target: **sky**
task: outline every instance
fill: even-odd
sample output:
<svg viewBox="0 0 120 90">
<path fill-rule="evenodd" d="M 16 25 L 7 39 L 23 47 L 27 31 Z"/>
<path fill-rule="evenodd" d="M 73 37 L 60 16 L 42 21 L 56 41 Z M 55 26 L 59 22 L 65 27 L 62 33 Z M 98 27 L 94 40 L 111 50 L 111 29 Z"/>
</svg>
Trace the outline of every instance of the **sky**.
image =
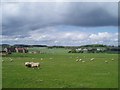
<svg viewBox="0 0 120 90">
<path fill-rule="evenodd" d="M 0 37 L 2 39 L 2 43 L 13 44 L 35 44 L 56 45 L 73 46 L 77 46 L 91 44 L 97 44 L 114 45 L 118 45 L 118 3 L 116 2 L 36 2 L 3 2 L 2 4 L 1 2 L 2 10 L 2 19 L 0 23 L 2 23 L 2 34 Z"/>
</svg>

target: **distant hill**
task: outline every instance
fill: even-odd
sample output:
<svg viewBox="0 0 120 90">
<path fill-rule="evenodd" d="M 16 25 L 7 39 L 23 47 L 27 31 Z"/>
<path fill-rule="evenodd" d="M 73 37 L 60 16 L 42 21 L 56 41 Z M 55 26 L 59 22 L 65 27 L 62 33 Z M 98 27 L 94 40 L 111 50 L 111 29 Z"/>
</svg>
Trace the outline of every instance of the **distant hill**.
<svg viewBox="0 0 120 90">
<path fill-rule="evenodd" d="M 79 47 L 109 47 L 107 45 L 99 44 L 93 44 L 91 45 L 84 45 Z"/>
<path fill-rule="evenodd" d="M 6 44 L 1 44 L 0 46 L 4 47 L 2 48 L 9 47 L 47 47 L 47 45 L 31 45 L 19 44 L 12 45 Z"/>
<path fill-rule="evenodd" d="M 75 46 L 54 46 L 40 45 L 33 45 L 19 44 L 10 45 L 8 44 L 1 44 L 0 46 L 5 47 L 42 47 L 55 48 L 82 48 L 87 47 L 85 48 L 91 47 L 95 47 L 93 48 L 98 47 L 109 48 L 118 47 L 116 46 L 109 46 L 101 44 L 93 44 L 89 45 Z"/>
</svg>

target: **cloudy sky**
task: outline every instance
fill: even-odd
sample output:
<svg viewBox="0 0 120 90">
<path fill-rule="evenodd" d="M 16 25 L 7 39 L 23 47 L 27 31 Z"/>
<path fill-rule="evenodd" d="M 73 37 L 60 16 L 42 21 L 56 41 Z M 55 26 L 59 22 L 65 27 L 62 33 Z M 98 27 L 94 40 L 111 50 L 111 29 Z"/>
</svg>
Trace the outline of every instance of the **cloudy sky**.
<svg viewBox="0 0 120 90">
<path fill-rule="evenodd" d="M 57 45 L 68 45 L 66 46 L 93 44 L 117 45 L 118 43 L 118 3 L 116 2 L 65 2 L 37 2 L 39 3 L 33 2 L 4 2 L 0 5 L 2 5 L 2 43 L 15 44 L 36 44 Z"/>
</svg>

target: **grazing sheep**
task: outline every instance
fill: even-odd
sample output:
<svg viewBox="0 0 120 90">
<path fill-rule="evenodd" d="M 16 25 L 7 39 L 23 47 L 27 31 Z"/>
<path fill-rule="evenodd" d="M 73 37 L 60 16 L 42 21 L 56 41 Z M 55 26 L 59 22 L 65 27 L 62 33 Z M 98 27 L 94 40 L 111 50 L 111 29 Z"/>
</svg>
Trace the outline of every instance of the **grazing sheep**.
<svg viewBox="0 0 120 90">
<path fill-rule="evenodd" d="M 86 61 L 81 61 L 84 63 Z"/>
<path fill-rule="evenodd" d="M 37 69 L 40 65 L 40 63 L 36 62 L 38 63 L 30 62 L 25 62 L 25 66 L 33 68 L 37 67 Z"/>
<path fill-rule="evenodd" d="M 80 59 L 76 59 L 76 62 L 80 61 L 78 60 Z"/>
<path fill-rule="evenodd" d="M 43 58 L 40 59 L 43 60 Z"/>
<path fill-rule="evenodd" d="M 79 61 L 82 61 L 82 59 L 79 59 Z"/>
<path fill-rule="evenodd" d="M 32 63 L 31 66 L 32 68 L 36 68 L 35 67 L 39 69 L 40 63 L 36 62 L 38 63 Z"/>
<path fill-rule="evenodd" d="M 105 63 L 108 63 L 108 61 L 105 61 Z"/>
<path fill-rule="evenodd" d="M 110 59 L 113 61 L 114 61 L 114 59 Z"/>
<path fill-rule="evenodd" d="M 89 59 L 92 61 L 95 59 L 93 58 Z"/>
</svg>

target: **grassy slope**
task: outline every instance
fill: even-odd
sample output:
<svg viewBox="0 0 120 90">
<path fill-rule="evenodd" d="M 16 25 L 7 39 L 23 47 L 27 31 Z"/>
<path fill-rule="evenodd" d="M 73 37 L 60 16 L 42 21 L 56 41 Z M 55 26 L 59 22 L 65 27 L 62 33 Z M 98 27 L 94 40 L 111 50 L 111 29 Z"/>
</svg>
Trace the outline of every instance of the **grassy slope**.
<svg viewBox="0 0 120 90">
<path fill-rule="evenodd" d="M 117 68 L 118 64 L 117 58 L 117 54 L 71 54 L 65 53 L 65 51 L 60 49 L 56 49 L 55 53 L 41 54 L 14 54 L 10 56 L 2 58 L 4 59 L 3 66 L 3 87 L 10 88 L 10 87 L 17 88 L 69 88 L 67 87 L 74 88 L 114 88 L 119 86 L 117 86 L 118 80 L 118 72 Z M 40 62 L 41 64 L 41 68 L 39 69 L 35 69 L 27 68 L 24 66 L 24 62 L 26 61 L 31 61 Z M 77 57 L 81 58 L 87 62 L 84 63 L 80 62 L 76 62 L 76 57 Z M 91 62 L 90 59 L 90 58 L 94 57 L 96 59 L 95 60 Z M 9 61 L 9 57 L 10 57 L 15 61 L 11 62 Z M 108 59 L 108 63 L 103 62 Z M 39 60 L 42 56 L 43 60 Z M 114 58 L 115 60 L 113 61 L 110 59 Z M 49 59 L 52 57 L 54 59 Z M 63 53 L 58 53 L 61 52 Z"/>
</svg>

